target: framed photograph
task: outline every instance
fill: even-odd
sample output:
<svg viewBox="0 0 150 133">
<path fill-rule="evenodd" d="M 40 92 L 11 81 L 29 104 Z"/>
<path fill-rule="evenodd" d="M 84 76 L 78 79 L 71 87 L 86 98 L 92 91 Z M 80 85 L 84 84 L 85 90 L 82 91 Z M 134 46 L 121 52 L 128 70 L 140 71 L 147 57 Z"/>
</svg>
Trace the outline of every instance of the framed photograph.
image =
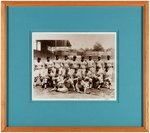
<svg viewBox="0 0 150 133">
<path fill-rule="evenodd" d="M 2 131 L 11 132 L 51 132 L 55 131 L 60 132 L 119 132 L 123 131 L 130 132 L 143 132 L 149 130 L 148 125 L 148 64 L 148 5 L 148 1 L 106 1 L 43 1 L 3 1 L 1 9 L 2 11 L 2 64 L 2 71 L 1 75 L 2 85 L 2 102 L 1 106 L 2 118 Z"/>
</svg>

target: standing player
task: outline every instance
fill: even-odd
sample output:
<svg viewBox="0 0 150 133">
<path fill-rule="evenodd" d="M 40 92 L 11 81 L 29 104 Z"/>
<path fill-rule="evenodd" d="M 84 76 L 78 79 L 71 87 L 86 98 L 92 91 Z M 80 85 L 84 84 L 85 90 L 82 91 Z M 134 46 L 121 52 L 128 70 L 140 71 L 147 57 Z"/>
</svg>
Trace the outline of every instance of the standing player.
<svg viewBox="0 0 150 133">
<path fill-rule="evenodd" d="M 54 63 L 50 60 L 50 57 L 47 57 L 47 59 L 45 63 L 45 67 L 49 68 L 50 69 L 54 67 Z"/>
<path fill-rule="evenodd" d="M 79 68 L 79 64 L 76 59 L 78 57 L 74 56 L 73 57 L 73 61 L 71 63 L 71 74 L 72 74 L 76 71 L 74 70 Z"/>
<path fill-rule="evenodd" d="M 111 85 L 113 73 L 113 62 L 111 60 L 109 55 L 108 54 L 107 59 L 105 63 L 105 79 L 107 79 L 107 81 L 108 81 L 110 85 Z M 106 81 L 106 80 L 105 80 L 105 81 Z"/>
<path fill-rule="evenodd" d="M 83 55 L 81 58 L 80 65 L 79 69 L 80 68 L 79 70 L 82 78 L 84 78 L 85 73 L 87 65 L 87 62 L 85 61 Z"/>
<path fill-rule="evenodd" d="M 112 60 L 111 60 L 109 55 L 108 54 L 107 59 L 105 65 L 106 63 L 106 67 L 111 74 L 113 71 L 113 64 Z"/>
<path fill-rule="evenodd" d="M 104 62 L 102 61 L 100 56 L 99 55 L 98 60 L 96 63 L 96 69 L 98 69 L 102 71 L 104 70 Z"/>
<path fill-rule="evenodd" d="M 41 58 L 38 57 L 35 63 L 34 64 L 34 80 L 36 83 L 36 85 L 41 85 L 41 82 L 43 74 L 43 66 L 44 66 L 42 62 L 41 63 Z"/>
<path fill-rule="evenodd" d="M 95 63 L 93 59 L 92 61 L 92 56 L 89 56 L 89 60 L 87 62 L 87 66 L 92 73 L 93 75 L 95 72 Z"/>
<path fill-rule="evenodd" d="M 58 55 L 56 55 L 56 59 L 54 63 L 55 71 L 57 71 L 58 74 L 61 74 L 62 73 L 61 69 L 62 71 L 62 65 L 63 67 L 62 62 L 61 60 L 60 60 Z"/>
<path fill-rule="evenodd" d="M 47 75 L 48 74 L 48 70 L 52 69 L 52 71 L 54 67 L 54 63 L 50 60 L 50 57 L 47 57 L 47 60 L 45 62 L 45 74 L 43 75 Z"/>
<path fill-rule="evenodd" d="M 109 55 L 107 55 L 107 60 L 106 58 L 105 65 L 104 66 L 106 72 L 106 68 L 108 70 L 112 70 L 113 68 L 113 63 Z"/>
<path fill-rule="evenodd" d="M 63 65 L 65 69 L 69 69 L 69 62 L 67 54 L 64 58 L 65 58 L 63 62 Z"/>
<path fill-rule="evenodd" d="M 68 56 L 67 55 L 63 58 L 65 58 L 62 64 L 63 64 L 62 75 L 66 75 L 65 74 L 67 70 L 69 74 L 70 72 L 70 61 L 68 60 Z"/>
</svg>

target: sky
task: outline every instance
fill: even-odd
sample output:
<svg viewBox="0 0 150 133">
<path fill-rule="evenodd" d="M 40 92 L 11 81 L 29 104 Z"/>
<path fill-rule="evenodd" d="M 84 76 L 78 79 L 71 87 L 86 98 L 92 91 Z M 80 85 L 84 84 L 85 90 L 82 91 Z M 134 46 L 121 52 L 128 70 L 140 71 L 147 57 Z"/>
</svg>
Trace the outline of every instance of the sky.
<svg viewBox="0 0 150 133">
<path fill-rule="evenodd" d="M 93 45 L 98 42 L 106 49 L 109 48 L 115 48 L 116 44 L 116 32 L 33 32 L 32 35 L 32 44 L 34 45 L 37 39 L 38 40 L 69 40 L 71 44 L 73 49 L 77 49 L 84 48 L 82 49 L 89 48 L 93 48 Z"/>
</svg>

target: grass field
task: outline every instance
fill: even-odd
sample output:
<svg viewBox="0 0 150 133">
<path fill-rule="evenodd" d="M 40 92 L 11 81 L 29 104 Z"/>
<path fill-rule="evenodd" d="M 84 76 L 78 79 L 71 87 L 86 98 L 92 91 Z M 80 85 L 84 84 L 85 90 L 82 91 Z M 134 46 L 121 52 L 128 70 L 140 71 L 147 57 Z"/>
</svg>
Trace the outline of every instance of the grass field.
<svg viewBox="0 0 150 133">
<path fill-rule="evenodd" d="M 71 91 L 69 91 L 65 93 L 53 91 L 51 91 L 51 88 L 47 88 L 47 89 L 42 88 L 39 86 L 34 88 L 33 89 L 33 100 L 89 100 L 87 99 L 93 100 L 91 99 L 96 100 L 115 100 L 115 89 L 111 88 L 112 89 L 101 88 L 100 90 L 96 89 L 91 89 L 87 90 L 87 91 L 86 95 L 85 93 L 79 93 Z"/>
</svg>

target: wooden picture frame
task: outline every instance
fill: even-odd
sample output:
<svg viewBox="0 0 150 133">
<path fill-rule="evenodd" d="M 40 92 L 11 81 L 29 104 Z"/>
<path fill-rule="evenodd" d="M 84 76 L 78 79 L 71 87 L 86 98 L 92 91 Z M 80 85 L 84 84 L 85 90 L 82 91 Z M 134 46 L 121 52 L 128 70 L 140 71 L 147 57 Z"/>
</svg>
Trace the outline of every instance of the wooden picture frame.
<svg viewBox="0 0 150 133">
<path fill-rule="evenodd" d="M 2 45 L 1 52 L 2 52 L 1 57 L 2 62 L 1 63 L 2 67 L 1 72 L 1 84 L 2 82 L 1 89 L 2 87 L 1 94 L 1 107 L 2 105 L 1 112 L 1 131 L 6 132 L 147 132 L 149 129 L 149 111 L 148 107 L 149 101 L 148 103 L 149 97 L 149 87 L 149 64 L 148 60 L 149 56 L 149 30 L 148 32 L 149 26 L 149 12 L 149 5 L 148 1 L 96 1 L 3 1 L 1 2 L 2 18 L 2 27 L 1 31 L 2 35 L 2 39 L 1 41 Z M 7 27 L 6 23 L 7 19 L 7 15 L 6 8 L 9 6 L 142 6 L 144 14 L 143 15 L 143 27 L 144 25 L 143 32 L 143 38 L 144 42 L 143 53 L 143 75 L 144 73 L 143 80 L 143 87 L 144 91 L 143 104 L 143 126 L 141 127 L 11 127 L 7 126 L 7 79 L 7 75 L 6 71 L 7 67 Z"/>
</svg>

